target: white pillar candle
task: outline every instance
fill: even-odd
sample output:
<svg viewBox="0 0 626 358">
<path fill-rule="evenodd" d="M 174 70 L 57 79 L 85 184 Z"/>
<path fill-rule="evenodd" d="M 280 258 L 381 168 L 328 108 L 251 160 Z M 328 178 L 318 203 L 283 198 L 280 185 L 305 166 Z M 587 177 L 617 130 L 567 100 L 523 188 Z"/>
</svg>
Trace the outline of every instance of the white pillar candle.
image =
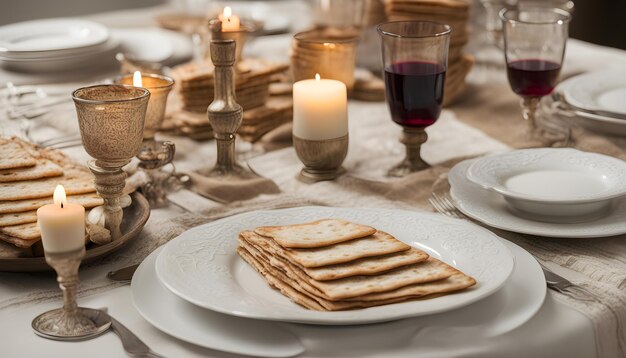
<svg viewBox="0 0 626 358">
<path fill-rule="evenodd" d="M 293 84 L 293 134 L 297 137 L 308 140 L 322 140 L 339 138 L 348 134 L 347 90 L 345 84 L 336 80 L 324 79 L 320 79 L 319 74 L 316 74 L 316 79 L 302 80 Z"/>
<path fill-rule="evenodd" d="M 78 204 L 67 203 L 65 191 L 62 185 L 58 185 L 55 190 L 54 195 L 54 203 L 40 207 L 37 211 L 38 224 L 41 234 L 44 252 L 55 253 L 61 253 L 74 251 L 79 249 L 85 245 L 85 211 L 84 207 Z"/>
<path fill-rule="evenodd" d="M 218 18 L 221 22 L 221 29 L 223 32 L 236 31 L 240 30 L 240 20 L 238 16 L 232 14 L 232 9 L 227 6 L 224 9 L 223 14 L 218 15 Z"/>
</svg>

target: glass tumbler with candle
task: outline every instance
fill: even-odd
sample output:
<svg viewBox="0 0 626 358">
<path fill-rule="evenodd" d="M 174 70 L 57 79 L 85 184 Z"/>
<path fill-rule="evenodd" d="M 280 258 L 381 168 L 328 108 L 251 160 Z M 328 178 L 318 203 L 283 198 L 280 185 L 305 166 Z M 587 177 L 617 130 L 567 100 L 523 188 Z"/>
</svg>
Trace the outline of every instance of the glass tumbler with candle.
<svg viewBox="0 0 626 358">
<path fill-rule="evenodd" d="M 37 334 L 46 338 L 57 339 L 79 339 L 99 334 L 108 328 L 97 323 L 100 313 L 96 310 L 78 307 L 76 300 L 76 292 L 78 284 L 78 269 L 85 254 L 85 209 L 81 205 L 67 202 L 64 188 L 59 184 L 54 191 L 54 203 L 40 207 L 37 211 L 37 217 L 46 261 L 56 272 L 58 276 L 57 280 L 62 291 L 64 303 L 62 308 L 49 311 L 37 316 L 32 323 L 32 327 Z"/>
<path fill-rule="evenodd" d="M 166 196 L 169 189 L 182 185 L 173 171 L 168 173 L 160 169 L 166 165 L 172 163 L 175 152 L 175 144 L 170 141 L 157 141 L 155 138 L 157 131 L 161 128 L 165 115 L 167 100 L 169 94 L 174 84 L 174 80 L 167 76 L 152 74 L 144 74 L 136 70 L 133 74 L 122 75 L 116 78 L 114 82 L 120 84 L 146 88 L 150 91 L 150 99 L 147 107 L 143 135 L 143 142 L 139 153 L 137 157 L 140 161 L 139 166 L 144 169 L 150 178 L 150 182 L 143 186 L 142 190 L 153 208 L 164 206 L 167 202 Z"/>
<path fill-rule="evenodd" d="M 568 32 L 568 24 L 571 17 L 569 13 L 560 9 L 549 9 L 536 7 L 522 10 L 506 9 L 500 13 L 500 17 L 503 22 L 505 53 L 509 83 L 513 91 L 521 97 L 522 114 L 528 125 L 527 136 L 540 138 L 548 133 L 536 126 L 536 113 L 539 102 L 542 97 L 551 94 L 557 82 L 564 56 Z"/>
<path fill-rule="evenodd" d="M 382 51 L 386 97 L 392 120 L 403 128 L 403 134 L 400 141 L 406 146 L 406 156 L 403 161 L 391 169 L 387 175 L 399 177 L 430 167 L 421 157 L 420 152 L 421 146 L 427 139 L 425 128 L 435 123 L 440 115 L 442 105 L 447 65 L 450 29 L 448 25 L 433 22 L 415 21 L 399 21 L 380 24 L 377 29 L 382 39 Z"/>
<path fill-rule="evenodd" d="M 354 73 L 356 57 L 356 46 L 358 42 L 358 33 L 354 31 L 340 35 L 330 33 L 326 30 L 311 30 L 295 34 L 292 41 L 291 60 L 294 81 L 306 80 L 314 78 L 315 74 L 319 74 L 322 78 L 338 80 L 344 83 L 349 90 L 354 86 Z"/>
</svg>

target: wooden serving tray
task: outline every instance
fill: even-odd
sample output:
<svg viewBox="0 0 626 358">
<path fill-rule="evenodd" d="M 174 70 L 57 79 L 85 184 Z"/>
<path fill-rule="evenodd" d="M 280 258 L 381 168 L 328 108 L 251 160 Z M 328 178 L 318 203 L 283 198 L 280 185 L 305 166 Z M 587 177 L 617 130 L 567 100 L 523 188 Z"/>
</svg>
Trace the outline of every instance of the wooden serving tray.
<svg viewBox="0 0 626 358">
<path fill-rule="evenodd" d="M 138 192 L 131 193 L 132 203 L 129 207 L 124 209 L 124 215 L 121 228 L 123 235 L 120 239 L 101 246 L 94 246 L 87 249 L 86 254 L 82 261 L 82 264 L 89 263 L 118 250 L 124 246 L 139 234 L 150 216 L 150 207 L 148 202 L 144 196 Z M 0 271 L 9 272 L 31 272 L 52 271 L 52 269 L 46 262 L 44 257 L 27 257 L 25 258 L 0 258 Z"/>
</svg>

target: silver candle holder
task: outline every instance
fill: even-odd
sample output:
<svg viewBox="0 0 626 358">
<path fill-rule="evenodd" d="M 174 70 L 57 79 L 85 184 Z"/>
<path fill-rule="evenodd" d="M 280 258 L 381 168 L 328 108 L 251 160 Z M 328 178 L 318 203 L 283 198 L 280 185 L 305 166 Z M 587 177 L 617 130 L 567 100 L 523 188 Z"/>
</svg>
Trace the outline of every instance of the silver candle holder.
<svg viewBox="0 0 626 358">
<path fill-rule="evenodd" d="M 235 144 L 236 133 L 243 120 L 243 108 L 235 101 L 234 88 L 234 69 L 236 44 L 234 40 L 212 40 L 210 47 L 211 59 L 215 67 L 214 79 L 215 83 L 214 101 L 209 105 L 207 113 L 217 144 L 217 161 L 212 170 L 201 172 L 204 176 L 235 179 L 249 179 L 257 177 L 257 175 L 238 164 L 236 159 Z"/>
<path fill-rule="evenodd" d="M 83 247 L 78 250 L 60 253 L 45 252 L 45 260 L 58 274 L 57 280 L 63 293 L 63 307 L 45 312 L 34 319 L 31 325 L 36 334 L 45 338 L 59 340 L 80 340 L 98 335 L 109 329 L 110 322 L 101 311 L 93 309 L 79 307 L 76 300 L 78 283 L 79 282 L 78 271 L 81 261 L 85 254 L 85 248 Z"/>
<path fill-rule="evenodd" d="M 347 133 L 346 135 L 335 139 L 313 140 L 303 139 L 293 135 L 293 144 L 297 155 L 304 165 L 304 168 L 300 171 L 299 179 L 304 182 L 311 183 L 320 181 L 333 180 L 346 171 L 341 166 L 347 155 L 349 142 Z"/>
</svg>

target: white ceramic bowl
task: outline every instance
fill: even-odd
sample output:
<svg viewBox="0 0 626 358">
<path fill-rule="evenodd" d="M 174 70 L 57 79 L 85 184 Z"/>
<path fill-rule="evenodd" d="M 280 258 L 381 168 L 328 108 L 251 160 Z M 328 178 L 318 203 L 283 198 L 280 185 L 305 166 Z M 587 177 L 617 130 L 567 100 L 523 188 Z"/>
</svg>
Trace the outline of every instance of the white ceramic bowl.
<svg viewBox="0 0 626 358">
<path fill-rule="evenodd" d="M 613 200 L 626 194 L 626 162 L 619 159 L 595 153 L 584 152 L 568 148 L 540 148 L 517 150 L 502 154 L 489 156 L 476 160 L 467 171 L 467 179 L 484 188 L 501 194 L 513 209 L 536 220 L 547 221 L 560 221 L 564 220 L 581 221 L 594 219 L 609 210 Z"/>
</svg>

